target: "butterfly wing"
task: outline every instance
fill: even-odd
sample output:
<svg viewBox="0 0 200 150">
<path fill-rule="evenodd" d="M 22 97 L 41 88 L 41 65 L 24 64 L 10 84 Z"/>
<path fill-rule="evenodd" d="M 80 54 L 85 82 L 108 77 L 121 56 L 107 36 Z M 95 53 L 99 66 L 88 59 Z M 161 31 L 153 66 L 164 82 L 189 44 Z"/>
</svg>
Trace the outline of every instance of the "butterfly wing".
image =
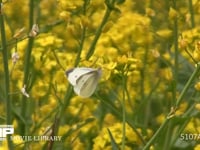
<svg viewBox="0 0 200 150">
<path fill-rule="evenodd" d="M 94 71 L 95 69 L 83 67 L 78 68 L 70 69 L 65 72 L 67 77 L 68 77 L 68 81 L 74 86 L 77 84 L 77 80 L 83 75 Z"/>
<path fill-rule="evenodd" d="M 76 93 L 82 97 L 90 97 L 94 92 L 97 86 L 99 78 L 100 78 L 101 74 L 101 70 L 95 70 L 93 71 L 88 73 L 81 76 L 77 81 L 77 85 L 74 86 L 74 89 L 75 93 Z"/>
</svg>

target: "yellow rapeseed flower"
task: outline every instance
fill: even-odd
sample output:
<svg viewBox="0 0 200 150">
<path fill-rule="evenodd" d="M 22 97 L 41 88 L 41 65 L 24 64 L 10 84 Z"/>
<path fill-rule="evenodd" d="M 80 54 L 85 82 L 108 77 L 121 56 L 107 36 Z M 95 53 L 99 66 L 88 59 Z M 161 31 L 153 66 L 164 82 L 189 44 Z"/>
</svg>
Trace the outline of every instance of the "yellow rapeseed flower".
<svg viewBox="0 0 200 150">
<path fill-rule="evenodd" d="M 85 146 L 78 137 L 77 139 L 75 139 L 72 143 L 72 145 L 73 149 L 78 150 L 85 150 Z"/>
<path fill-rule="evenodd" d="M 48 105 L 42 105 L 44 106 L 40 107 L 40 113 L 42 114 L 46 114 L 51 112 L 52 108 L 52 106 L 51 106 L 47 104 Z"/>
<path fill-rule="evenodd" d="M 138 145 L 142 144 L 140 139 L 139 139 L 137 135 L 130 126 L 127 125 L 126 134 L 128 141 L 128 142 L 133 143 L 137 143 Z M 141 132 L 141 130 L 139 129 L 137 129 L 140 134 Z"/>
<path fill-rule="evenodd" d="M 169 15 L 169 19 L 172 20 L 176 19 L 178 15 L 177 11 L 173 8 L 171 7 L 170 6 Z"/>
<path fill-rule="evenodd" d="M 193 56 L 196 61 L 200 61 L 200 42 L 197 42 L 195 46 L 195 50 L 193 52 Z"/>
<path fill-rule="evenodd" d="M 179 41 L 179 45 L 180 49 L 185 50 L 188 46 L 188 41 L 186 39 L 182 39 L 182 37 Z"/>
<path fill-rule="evenodd" d="M 197 125 L 200 125 L 199 121 L 197 119 L 193 118 L 192 118 L 190 122 L 188 122 L 188 123 L 185 129 L 184 128 L 185 132 L 190 133 L 196 133 L 197 132 L 197 128 L 195 128 L 199 126 Z M 198 122 L 198 123 L 197 124 L 197 122 Z"/>
<path fill-rule="evenodd" d="M 32 94 L 33 92 L 32 96 L 36 99 L 37 99 L 45 95 L 49 88 L 49 80 L 51 79 L 47 79 L 50 77 L 47 77 L 46 79 L 42 81 L 43 80 L 36 81 L 37 85 L 36 83 L 35 86 L 34 85 L 31 91 Z"/>
<path fill-rule="evenodd" d="M 168 81 L 171 81 L 173 79 L 173 75 L 171 69 L 172 68 L 164 68 L 159 70 L 161 71 L 159 73 L 161 77 Z"/>
<path fill-rule="evenodd" d="M 7 140 L 3 140 L 0 144 L 2 144 L 0 146 L 0 150 L 9 150 L 9 149 L 7 145 Z"/>
<path fill-rule="evenodd" d="M 58 135 L 61 136 L 68 132 L 71 128 L 70 126 L 66 124 L 67 125 L 63 125 L 59 126 Z"/>
<path fill-rule="evenodd" d="M 156 121 L 160 124 L 162 124 L 166 118 L 167 117 L 163 114 L 160 114 L 160 115 L 156 117 Z"/>
<path fill-rule="evenodd" d="M 146 8 L 145 11 L 147 16 L 154 17 L 156 14 L 154 10 L 150 8 Z"/>
<path fill-rule="evenodd" d="M 116 123 L 112 125 L 109 125 L 111 126 L 105 128 L 105 127 L 101 130 L 100 134 L 94 139 L 94 142 L 93 149 L 97 150 L 106 149 L 110 148 L 111 144 L 111 142 L 110 137 L 108 133 L 107 128 L 109 128 L 110 132 L 111 132 L 113 137 L 118 145 L 120 145 L 122 141 L 122 132 L 121 127 L 122 129 L 122 124 L 120 123 Z M 133 142 L 138 144 L 139 146 L 141 143 L 141 142 L 131 127 L 127 124 L 126 125 L 126 135 L 128 139 L 127 140 L 127 144 L 128 142 L 133 143 Z M 139 132 L 141 131 L 138 128 Z"/>
<path fill-rule="evenodd" d="M 195 106 L 195 107 L 199 112 L 200 110 L 200 103 L 197 103 Z"/>
<path fill-rule="evenodd" d="M 110 126 L 114 124 L 117 120 L 115 116 L 112 114 L 111 113 L 107 113 L 104 119 L 104 125 L 106 126 Z"/>
<path fill-rule="evenodd" d="M 78 8 L 83 6 L 83 1 L 78 0 L 74 1 L 68 1 L 62 0 L 58 0 L 58 3 L 60 7 L 64 10 L 65 10 L 69 11 L 74 10 Z"/>
<path fill-rule="evenodd" d="M 59 16 L 60 18 L 66 20 L 67 22 L 70 18 L 70 13 L 67 11 L 63 11 L 61 12 L 60 12 Z"/>
<path fill-rule="evenodd" d="M 200 82 L 197 82 L 194 87 L 196 87 L 194 88 L 198 91 L 200 91 Z"/>
<path fill-rule="evenodd" d="M 177 110 L 176 109 L 175 115 L 179 115 L 184 114 L 188 106 L 188 103 L 184 102 L 183 103 L 182 102 Z"/>
<path fill-rule="evenodd" d="M 23 148 L 24 144 L 23 145 L 24 142 L 20 135 L 13 134 L 12 136 L 13 138 L 13 142 L 16 146 L 17 145 L 18 148 Z"/>
<path fill-rule="evenodd" d="M 54 44 L 55 39 L 54 36 L 50 35 L 43 35 L 43 37 L 37 40 L 37 43 L 44 47 L 50 46 Z"/>
<path fill-rule="evenodd" d="M 171 37 L 173 32 L 171 31 L 173 30 L 166 29 L 162 29 L 164 30 L 160 30 L 156 32 L 160 37 L 165 38 L 170 38 Z"/>
<path fill-rule="evenodd" d="M 200 144 L 197 144 L 194 148 L 194 150 L 200 150 Z"/>
<path fill-rule="evenodd" d="M 193 55 L 193 56 L 196 61 L 200 61 L 200 50 L 194 50 Z"/>
</svg>

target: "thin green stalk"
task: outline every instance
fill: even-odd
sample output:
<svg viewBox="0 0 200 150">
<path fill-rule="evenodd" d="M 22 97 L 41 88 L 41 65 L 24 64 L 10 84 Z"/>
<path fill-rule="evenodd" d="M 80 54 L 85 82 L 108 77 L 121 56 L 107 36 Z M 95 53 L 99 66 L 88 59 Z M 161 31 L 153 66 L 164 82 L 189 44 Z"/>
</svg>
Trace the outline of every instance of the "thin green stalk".
<svg viewBox="0 0 200 150">
<path fill-rule="evenodd" d="M 126 86 L 125 75 L 123 74 L 122 84 L 123 86 L 122 93 L 123 91 L 122 104 L 122 150 L 125 150 L 126 139 L 125 141 L 126 137 L 126 109 L 125 104 L 126 106 L 125 101 L 125 94 L 126 90 L 125 92 Z"/>
<path fill-rule="evenodd" d="M 196 104 L 194 102 L 194 105 L 193 103 L 191 107 L 190 105 L 190 107 L 182 116 L 182 118 L 186 118 L 184 119 L 184 123 L 183 121 L 179 126 L 179 128 L 177 128 L 176 132 L 173 134 L 172 139 L 170 145 L 170 146 L 173 145 L 174 145 L 174 144 L 180 136 L 183 131 L 186 127 L 189 122 L 189 120 L 190 122 L 192 118 L 191 115 L 195 108 L 194 108 Z"/>
<path fill-rule="evenodd" d="M 150 105 L 152 101 L 152 98 L 151 98 L 154 92 L 156 92 L 157 89 L 161 81 L 161 79 L 159 79 L 155 84 L 151 90 L 148 94 L 143 101 L 143 103 L 145 103 L 147 107 L 146 112 L 145 110 L 144 122 L 144 126 L 147 127 L 148 125 L 148 123 L 150 119 L 150 114 L 149 116 L 150 112 L 150 108 L 151 110 Z"/>
<path fill-rule="evenodd" d="M 103 102 L 106 106 L 107 107 L 111 110 L 113 111 L 115 116 L 121 118 L 119 119 L 123 118 L 122 114 L 123 114 L 122 112 L 118 110 L 118 108 L 114 106 L 115 105 L 109 103 L 109 100 L 105 99 L 104 100 L 101 96 L 97 95 L 98 99 Z M 146 142 L 145 141 L 145 140 L 141 134 L 137 129 L 135 126 L 133 120 L 132 122 L 132 118 L 127 117 L 127 114 L 126 116 L 126 122 L 133 130 L 135 132 L 137 136 L 140 140 L 143 146 Z"/>
<path fill-rule="evenodd" d="M 143 67 L 140 73 L 141 75 L 140 91 L 141 95 L 141 100 L 144 100 L 145 96 L 144 91 L 145 91 L 144 86 L 145 88 L 144 82 L 145 84 L 145 77 L 147 66 L 148 62 L 147 64 L 148 56 L 149 49 L 147 46 L 145 49 L 145 53 L 143 57 Z"/>
<path fill-rule="evenodd" d="M 83 49 L 83 46 L 85 39 L 86 27 L 83 27 L 82 33 L 81 36 L 80 46 L 76 59 L 74 66 L 75 67 L 77 67 L 80 61 L 82 49 Z"/>
<path fill-rule="evenodd" d="M 175 105 L 176 101 L 176 95 L 177 89 L 175 85 L 177 84 L 174 84 L 178 81 L 179 65 L 179 58 L 178 41 L 178 20 L 176 16 L 173 21 L 174 21 L 173 33 L 174 43 L 174 71 L 173 69 L 174 75 L 174 79 L 171 84 L 172 84 L 172 96 L 173 94 L 172 98 L 172 102 L 171 107 Z M 163 149 L 165 150 L 170 147 L 166 147 L 169 145 L 171 139 L 171 135 L 170 137 L 172 130 L 171 131 L 172 127 L 172 126 L 170 121 L 166 128 L 166 135 L 164 143 L 164 145 Z M 175 10 L 177 10 L 176 1 L 177 0 L 173 0 L 173 6 Z"/>
<path fill-rule="evenodd" d="M 85 25 L 82 30 L 81 38 L 80 43 L 79 49 L 78 52 L 74 66 L 75 67 L 77 67 L 80 61 L 81 51 L 82 53 L 83 46 L 85 39 L 86 29 Z"/>
<path fill-rule="evenodd" d="M 74 66 L 77 67 L 80 61 L 80 58 L 82 51 L 85 39 L 86 31 L 86 27 L 84 24 L 82 27 L 82 31 L 80 40 L 78 53 L 76 58 Z M 83 15 L 86 15 L 87 5 L 88 7 L 89 1 L 87 0 L 84 1 L 83 10 Z"/>
<path fill-rule="evenodd" d="M 176 102 L 175 109 L 178 108 L 178 107 L 183 99 L 184 96 L 188 90 L 194 80 L 197 76 L 200 70 L 200 63 L 198 63 L 196 68 L 192 74 L 184 87 L 184 88 L 181 93 Z M 148 142 L 143 149 L 144 150 L 148 149 L 152 144 L 156 138 L 157 138 L 160 133 L 162 133 L 163 128 L 166 126 L 169 121 L 171 117 L 169 117 L 170 115 L 174 115 L 170 113 L 172 112 L 169 113 L 169 114 L 165 121 L 164 121 L 156 132 L 153 136 Z"/>
<path fill-rule="evenodd" d="M 63 106 L 62 104 L 58 115 L 59 120 L 58 118 L 57 125 L 55 131 L 55 136 L 57 133 L 62 119 L 65 114 L 66 113 L 64 113 L 70 102 L 70 100 L 72 96 L 73 92 L 72 87 L 71 85 L 68 85 L 68 87 L 66 91 L 66 93 L 64 97 L 64 101 Z M 84 25 L 82 29 L 81 38 L 79 44 L 80 44 L 79 46 L 78 53 L 76 57 L 76 59 L 74 63 L 75 68 L 77 65 L 78 67 L 78 65 L 80 61 L 81 52 L 82 52 L 85 39 L 86 29 L 86 28 Z M 89 1 L 85 1 L 84 5 L 83 6 L 83 15 L 87 14 L 86 13 L 86 9 L 88 2 Z"/>
<path fill-rule="evenodd" d="M 26 52 L 25 57 L 24 75 L 23 86 L 25 85 L 27 88 L 29 73 L 31 71 L 29 71 L 31 60 L 31 55 L 33 46 L 34 38 L 30 37 L 28 41 L 28 45 L 25 54 Z M 29 29 L 31 30 L 33 24 L 34 8 L 34 0 L 30 0 L 29 3 Z M 28 116 L 27 117 L 28 112 L 27 114 L 28 107 L 27 105 L 28 105 L 27 97 L 25 96 L 23 96 L 22 99 L 22 105 L 21 114 L 25 119 L 26 120 Z M 21 132 L 23 135 L 27 135 L 28 129 L 30 129 L 26 126 L 28 125 L 26 125 L 22 123 L 20 126 L 21 128 Z"/>
<path fill-rule="evenodd" d="M 105 14 L 101 23 L 96 32 L 95 37 L 94 36 L 93 42 L 92 42 L 87 54 L 86 59 L 86 60 L 90 60 L 89 59 L 93 54 L 95 50 L 95 47 L 100 36 L 102 32 L 103 27 L 104 27 L 107 22 L 112 11 L 112 9 L 108 6 L 107 6 Z"/>
<path fill-rule="evenodd" d="M 171 138 L 172 126 L 172 122 L 169 122 L 167 125 L 166 134 L 166 138 L 164 139 L 164 143 L 163 150 L 169 150 L 171 148 L 169 143 L 170 143 Z"/>
<path fill-rule="evenodd" d="M 149 50 L 148 46 L 146 46 L 145 51 L 145 53 L 143 57 L 143 67 L 141 71 L 141 75 L 140 88 L 141 101 L 145 102 L 146 106 L 145 111 L 146 112 L 142 113 L 142 122 L 144 125 L 145 127 L 146 123 L 145 125 L 146 118 L 146 114 L 148 113 L 149 115 L 149 109 L 148 109 L 150 102 L 147 98 L 146 100 L 145 93 L 145 83 L 146 79 L 145 76 L 146 78 L 147 68 L 148 54 Z M 145 115 L 144 117 L 143 115 L 144 113 Z"/>
<path fill-rule="evenodd" d="M 176 82 L 178 78 L 179 66 L 179 62 L 178 55 L 179 57 L 178 44 L 178 21 L 176 17 L 174 20 L 174 28 L 173 26 L 174 32 L 174 36 L 173 34 L 174 42 L 174 47 L 175 51 L 174 54 L 175 54 L 174 61 L 174 79 Z M 175 11 L 176 9 L 176 0 L 173 0 L 173 4 Z M 176 88 L 175 89 L 176 91 Z"/>
<path fill-rule="evenodd" d="M 167 124 L 169 121 L 168 117 L 161 125 L 154 135 L 153 136 L 148 142 L 142 150 L 148 150 L 149 148 L 157 137 L 158 137 L 159 134 L 161 134 L 164 128 Z"/>
<path fill-rule="evenodd" d="M 52 29 L 52 28 L 61 24 L 64 23 L 64 20 L 58 20 L 52 23 L 49 23 L 46 25 L 40 28 L 40 33 L 46 33 Z M 10 39 L 12 40 L 7 41 L 7 45 L 6 46 L 8 47 L 12 45 L 16 44 L 16 39 L 14 38 Z M 27 39 L 28 38 L 30 37 L 27 35 L 22 37 L 21 37 L 17 39 L 17 42 L 20 42 Z M 2 49 L 2 47 L 0 47 L 0 52 Z"/>
<path fill-rule="evenodd" d="M 177 108 L 180 104 L 184 96 L 192 83 L 197 76 L 200 70 L 200 63 L 198 63 L 197 65 L 196 63 L 196 68 L 194 72 L 192 74 L 184 87 L 181 93 L 176 102 L 176 107 L 174 108 Z"/>
<path fill-rule="evenodd" d="M 0 0 L 0 5 L 1 3 L 0 10 L 0 20 L 1 40 L 2 48 L 3 62 L 5 77 L 5 94 L 6 110 L 6 123 L 7 125 L 11 125 L 12 123 L 12 105 L 9 93 L 10 93 L 9 76 L 8 58 L 8 53 L 6 45 L 6 36 L 4 23 L 4 19 L 3 12 L 1 12 L 2 10 L 2 0 Z M 10 138 L 10 135 L 8 135 L 7 138 L 8 144 L 8 148 L 11 150 L 13 149 L 13 144 Z"/>
<path fill-rule="evenodd" d="M 188 0 L 189 4 L 190 18 L 191 23 L 191 27 L 194 28 L 195 26 L 194 13 L 192 2 L 192 0 Z"/>
</svg>

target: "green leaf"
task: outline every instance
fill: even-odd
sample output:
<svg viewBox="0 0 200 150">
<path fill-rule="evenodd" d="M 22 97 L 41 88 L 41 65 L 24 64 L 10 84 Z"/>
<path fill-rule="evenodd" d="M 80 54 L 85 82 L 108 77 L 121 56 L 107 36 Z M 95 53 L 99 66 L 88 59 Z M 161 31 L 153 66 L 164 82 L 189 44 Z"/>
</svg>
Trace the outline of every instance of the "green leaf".
<svg viewBox="0 0 200 150">
<path fill-rule="evenodd" d="M 107 129 L 110 137 L 112 146 L 112 150 L 119 150 L 118 146 L 113 136 L 112 135 L 112 134 L 109 129 Z"/>
</svg>

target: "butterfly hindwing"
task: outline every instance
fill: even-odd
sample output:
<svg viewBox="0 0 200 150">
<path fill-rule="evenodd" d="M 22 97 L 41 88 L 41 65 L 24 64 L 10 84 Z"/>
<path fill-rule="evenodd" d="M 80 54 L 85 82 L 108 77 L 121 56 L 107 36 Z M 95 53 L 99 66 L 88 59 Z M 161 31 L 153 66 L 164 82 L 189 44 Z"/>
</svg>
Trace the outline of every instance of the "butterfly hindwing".
<svg viewBox="0 0 200 150">
<path fill-rule="evenodd" d="M 98 79 L 99 77 L 98 72 L 94 71 L 96 72 L 91 72 L 87 74 L 86 74 L 78 80 L 77 84 L 78 85 L 74 86 L 74 91 L 79 95 L 83 97 L 90 97 L 94 92 L 98 83 Z"/>
<path fill-rule="evenodd" d="M 94 92 L 97 86 L 99 78 L 100 78 L 101 74 L 101 69 L 95 69 L 83 67 L 81 68 L 77 68 L 66 71 L 66 74 L 68 77 L 69 82 L 73 85 L 74 89 L 74 92 L 78 95 L 82 97 L 90 97 Z"/>
<path fill-rule="evenodd" d="M 74 86 L 77 84 L 77 80 L 83 75 L 93 71 L 95 70 L 91 68 L 82 67 L 80 68 L 76 68 L 67 70 L 66 73 L 67 76 L 70 83 Z"/>
</svg>

